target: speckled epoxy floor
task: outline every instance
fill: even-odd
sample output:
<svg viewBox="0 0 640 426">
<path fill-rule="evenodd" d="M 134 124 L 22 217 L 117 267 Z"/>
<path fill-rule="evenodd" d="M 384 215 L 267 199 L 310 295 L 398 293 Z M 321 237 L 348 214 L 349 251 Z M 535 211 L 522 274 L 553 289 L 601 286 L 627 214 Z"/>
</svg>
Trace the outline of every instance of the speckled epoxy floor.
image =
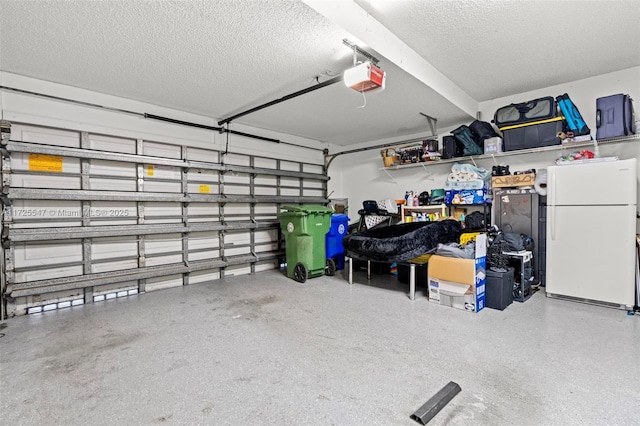
<svg viewBox="0 0 640 426">
<path fill-rule="evenodd" d="M 368 286 L 363 272 L 357 272 L 352 287 L 341 276 L 313 278 L 302 285 L 284 277 L 279 270 L 207 284 L 200 284 L 7 320 L 0 343 L 1 368 L 0 404 L 2 424 L 230 424 L 416 425 L 408 416 L 449 381 L 456 381 L 463 390 L 429 425 L 530 425 L 640 424 L 640 317 L 629 317 L 622 311 L 545 298 L 540 292 L 523 304 L 515 303 L 503 312 L 486 309 L 477 314 L 431 304 L 420 290 L 414 303 L 407 298 L 406 288 L 391 277 Z"/>
</svg>

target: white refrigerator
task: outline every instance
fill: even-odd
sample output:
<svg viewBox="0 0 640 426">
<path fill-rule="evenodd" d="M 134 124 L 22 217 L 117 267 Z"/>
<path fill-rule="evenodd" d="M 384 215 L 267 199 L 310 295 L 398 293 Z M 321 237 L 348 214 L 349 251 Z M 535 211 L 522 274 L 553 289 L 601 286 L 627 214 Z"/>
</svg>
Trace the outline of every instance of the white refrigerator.
<svg viewBox="0 0 640 426">
<path fill-rule="evenodd" d="M 635 287 L 636 265 L 635 256 L 637 196 L 637 159 L 554 166 L 548 168 L 547 201 L 546 294 L 552 297 L 566 297 L 574 300 L 627 309 L 633 308 L 635 300 Z"/>
</svg>

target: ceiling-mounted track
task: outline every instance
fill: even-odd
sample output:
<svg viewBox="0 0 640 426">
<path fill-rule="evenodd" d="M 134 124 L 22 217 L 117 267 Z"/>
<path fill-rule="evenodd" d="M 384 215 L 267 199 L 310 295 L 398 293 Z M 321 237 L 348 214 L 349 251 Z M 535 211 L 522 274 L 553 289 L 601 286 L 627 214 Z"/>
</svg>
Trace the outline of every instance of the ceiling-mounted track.
<svg viewBox="0 0 640 426">
<path fill-rule="evenodd" d="M 371 61 L 375 66 L 379 63 L 379 59 L 372 55 L 347 39 L 345 39 L 347 38 L 343 39 L 343 44 L 347 46 L 353 50 L 355 55 L 355 53 L 357 53 Z M 354 67 L 355 65 L 355 57 L 354 58 Z"/>
<path fill-rule="evenodd" d="M 328 80 L 290 94 L 277 99 L 236 114 L 227 118 L 218 121 L 218 125 L 224 125 L 236 119 L 252 113 L 302 95 L 322 88 L 342 81 L 344 76 L 341 74 Z"/>
</svg>

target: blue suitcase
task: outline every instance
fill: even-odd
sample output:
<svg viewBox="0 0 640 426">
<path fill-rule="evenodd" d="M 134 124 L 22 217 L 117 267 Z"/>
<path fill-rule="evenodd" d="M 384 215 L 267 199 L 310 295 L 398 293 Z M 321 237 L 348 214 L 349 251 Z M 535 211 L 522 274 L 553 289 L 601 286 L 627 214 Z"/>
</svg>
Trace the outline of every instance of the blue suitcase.
<svg viewBox="0 0 640 426">
<path fill-rule="evenodd" d="M 617 94 L 596 99 L 596 139 L 612 138 L 616 137 L 627 136 L 635 133 L 635 120 L 632 100 L 629 95 L 621 94 Z"/>
<path fill-rule="evenodd" d="M 573 103 L 567 93 L 556 97 L 556 101 L 567 123 L 568 130 L 572 131 L 576 136 L 583 135 L 590 135 L 590 130 L 577 108 Z"/>
</svg>

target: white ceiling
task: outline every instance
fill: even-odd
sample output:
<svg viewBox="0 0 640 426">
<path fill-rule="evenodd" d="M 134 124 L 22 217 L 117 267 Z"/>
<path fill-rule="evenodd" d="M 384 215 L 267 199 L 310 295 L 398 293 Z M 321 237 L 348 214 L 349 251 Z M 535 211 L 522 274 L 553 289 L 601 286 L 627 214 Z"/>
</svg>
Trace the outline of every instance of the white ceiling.
<svg viewBox="0 0 640 426">
<path fill-rule="evenodd" d="M 387 88 L 384 92 L 366 95 L 366 107 L 362 95 L 338 83 L 237 119 L 240 123 L 342 145 L 429 132 L 423 113 L 437 118 L 439 127 L 471 122 L 472 118 L 436 84 L 403 71 L 406 65 L 396 58 L 385 58 L 376 51 L 377 45 L 366 45 L 353 34 L 356 28 L 326 17 L 299 0 L 130 1 L 0 1 L 0 70 L 160 105 L 220 119 L 324 81 L 351 66 L 351 51 L 341 43 L 343 38 L 349 38 L 380 58 L 380 65 L 387 73 Z M 421 63 L 432 66 L 476 102 L 484 101 L 640 65 L 640 1 L 612 1 L 356 0 L 357 5 L 386 28 L 385 37 L 397 36 L 396 46 L 406 45 L 420 56 Z"/>
</svg>

